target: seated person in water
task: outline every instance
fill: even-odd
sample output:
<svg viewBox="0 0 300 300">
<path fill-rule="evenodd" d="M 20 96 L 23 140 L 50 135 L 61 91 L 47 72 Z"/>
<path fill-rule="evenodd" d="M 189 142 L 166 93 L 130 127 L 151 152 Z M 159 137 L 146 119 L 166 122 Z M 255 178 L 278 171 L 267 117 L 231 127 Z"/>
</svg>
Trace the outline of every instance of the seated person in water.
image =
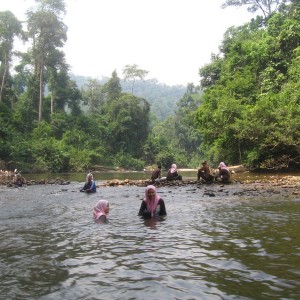
<svg viewBox="0 0 300 300">
<path fill-rule="evenodd" d="M 145 218 L 152 218 L 158 216 L 163 216 L 167 215 L 164 201 L 163 200 L 157 193 L 156 191 L 156 187 L 152 185 L 148 185 L 146 188 L 145 193 L 145 197 L 141 204 L 140 209 L 138 214 L 139 216 L 143 216 Z"/>
<path fill-rule="evenodd" d="M 106 200 L 99 200 L 93 209 L 93 217 L 96 223 L 106 223 L 108 222 L 109 206 L 109 202 Z"/>
<path fill-rule="evenodd" d="M 198 169 L 197 177 L 197 181 L 200 181 L 200 177 L 201 178 L 206 182 L 210 183 L 213 182 L 214 176 L 212 174 L 211 169 L 207 162 L 205 161 L 202 162 L 202 167 Z"/>
<path fill-rule="evenodd" d="M 168 170 L 167 177 L 167 181 L 180 180 L 182 180 L 182 176 L 178 174 L 177 167 L 177 165 L 176 164 L 172 164 L 171 168 Z"/>
<path fill-rule="evenodd" d="M 92 193 L 96 192 L 96 184 L 94 180 L 93 179 L 93 175 L 90 173 L 88 173 L 86 177 L 86 181 L 85 184 L 81 190 L 80 188 L 80 192 Z"/>
<path fill-rule="evenodd" d="M 16 187 L 22 187 L 24 183 L 25 185 L 26 183 L 26 179 L 23 177 L 22 176 L 20 172 L 16 174 L 15 175 L 13 178 L 13 182 Z"/>
<path fill-rule="evenodd" d="M 218 167 L 219 173 L 217 177 L 216 176 L 216 180 L 220 180 L 223 183 L 228 183 L 230 179 L 230 172 L 228 168 L 224 162 L 220 162 L 219 166 Z"/>
</svg>

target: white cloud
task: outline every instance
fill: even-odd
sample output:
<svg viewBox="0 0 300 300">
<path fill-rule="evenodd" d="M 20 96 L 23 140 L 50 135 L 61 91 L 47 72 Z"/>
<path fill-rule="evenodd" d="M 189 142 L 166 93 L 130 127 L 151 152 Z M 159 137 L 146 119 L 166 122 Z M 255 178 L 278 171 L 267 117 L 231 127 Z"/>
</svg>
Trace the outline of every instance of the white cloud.
<svg viewBox="0 0 300 300">
<path fill-rule="evenodd" d="M 75 74 L 95 77 L 110 76 L 115 69 L 122 78 L 122 69 L 127 64 L 136 64 L 141 68 L 149 71 L 148 78 L 156 78 L 161 82 L 168 84 L 186 84 L 190 82 L 198 83 L 200 79 L 198 73 L 199 68 L 210 61 L 211 52 L 217 53 L 225 31 L 230 26 L 242 24 L 250 19 L 251 15 L 246 12 L 245 8 L 221 10 L 220 6 L 223 0 L 88 0 L 66 0 L 67 14 L 64 21 L 68 27 L 68 40 L 64 49 L 67 61 Z M 31 0 L 1 0 L 1 10 L 11 10 L 19 19 L 24 18 L 22 14 L 35 2 Z"/>
</svg>

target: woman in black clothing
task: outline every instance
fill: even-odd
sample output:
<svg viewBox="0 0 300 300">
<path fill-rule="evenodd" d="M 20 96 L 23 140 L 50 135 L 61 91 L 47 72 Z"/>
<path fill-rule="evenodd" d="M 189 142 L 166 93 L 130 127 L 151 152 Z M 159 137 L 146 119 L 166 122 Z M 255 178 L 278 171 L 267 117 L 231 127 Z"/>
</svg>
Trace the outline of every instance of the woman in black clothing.
<svg viewBox="0 0 300 300">
<path fill-rule="evenodd" d="M 167 177 L 167 181 L 180 180 L 181 182 L 182 178 L 182 177 L 179 173 L 178 175 L 177 166 L 176 164 L 172 164 L 171 168 L 168 170 Z"/>
<path fill-rule="evenodd" d="M 146 187 L 145 193 L 145 197 L 141 205 L 138 215 L 147 218 L 152 218 L 158 216 L 162 216 L 167 215 L 164 201 L 163 200 L 156 192 L 156 190 L 155 186 L 151 185 L 150 185 Z"/>
<path fill-rule="evenodd" d="M 228 168 L 224 162 L 220 162 L 218 169 L 219 169 L 219 173 L 217 177 L 216 176 L 216 180 L 221 181 L 223 183 L 228 183 L 230 180 L 230 172 Z"/>
</svg>

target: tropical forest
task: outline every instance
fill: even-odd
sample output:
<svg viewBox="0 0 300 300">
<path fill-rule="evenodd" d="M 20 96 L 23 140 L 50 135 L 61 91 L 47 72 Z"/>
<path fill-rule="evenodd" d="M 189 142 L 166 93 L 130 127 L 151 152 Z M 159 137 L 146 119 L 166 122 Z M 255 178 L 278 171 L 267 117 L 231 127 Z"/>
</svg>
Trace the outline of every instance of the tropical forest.
<svg viewBox="0 0 300 300">
<path fill-rule="evenodd" d="M 245 6 L 252 14 L 252 18 L 242 26 L 226 28 L 218 53 L 212 53 L 210 63 L 199 67 L 199 85 L 189 84 L 185 86 L 168 86 L 153 79 L 145 79 L 148 72 L 135 64 L 125 65 L 122 74 L 113 71 L 110 77 L 101 80 L 72 74 L 63 50 L 68 31 L 63 21 L 66 10 L 64 0 L 36 0 L 36 6 L 27 11 L 25 23 L 18 20 L 11 11 L 0 11 L 0 169 L 20 169 L 24 172 L 44 173 L 79 172 L 105 167 L 138 170 L 160 163 L 167 169 L 174 162 L 181 168 L 196 168 L 203 159 L 215 165 L 224 160 L 229 165 L 243 165 L 252 170 L 270 170 L 299 169 L 300 161 L 300 0 L 224 0 L 223 8 L 231 6 Z M 31 46 L 24 52 L 16 49 L 15 42 L 18 38 Z"/>
</svg>

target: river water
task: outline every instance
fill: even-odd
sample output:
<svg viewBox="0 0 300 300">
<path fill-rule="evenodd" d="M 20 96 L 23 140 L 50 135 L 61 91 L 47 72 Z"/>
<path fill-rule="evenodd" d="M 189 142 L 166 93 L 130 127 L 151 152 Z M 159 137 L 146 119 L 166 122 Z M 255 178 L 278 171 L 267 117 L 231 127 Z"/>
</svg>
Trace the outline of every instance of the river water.
<svg viewBox="0 0 300 300">
<path fill-rule="evenodd" d="M 64 186 L 56 185 L 35 185 L 19 188 L 0 187 L 0 299 L 183 299 L 300 299 L 300 197 L 280 197 L 222 196 L 210 197 L 204 194 L 204 187 L 187 186 L 159 187 L 158 192 L 165 202 L 168 215 L 164 219 L 146 221 L 137 216 L 145 188 L 133 186 L 113 187 L 100 187 L 95 194 L 88 195 L 77 191 L 83 184 L 83 179 Z M 101 198 L 109 200 L 111 209 L 109 223 L 105 225 L 95 224 L 92 219 L 92 209 L 96 202 Z"/>
</svg>

